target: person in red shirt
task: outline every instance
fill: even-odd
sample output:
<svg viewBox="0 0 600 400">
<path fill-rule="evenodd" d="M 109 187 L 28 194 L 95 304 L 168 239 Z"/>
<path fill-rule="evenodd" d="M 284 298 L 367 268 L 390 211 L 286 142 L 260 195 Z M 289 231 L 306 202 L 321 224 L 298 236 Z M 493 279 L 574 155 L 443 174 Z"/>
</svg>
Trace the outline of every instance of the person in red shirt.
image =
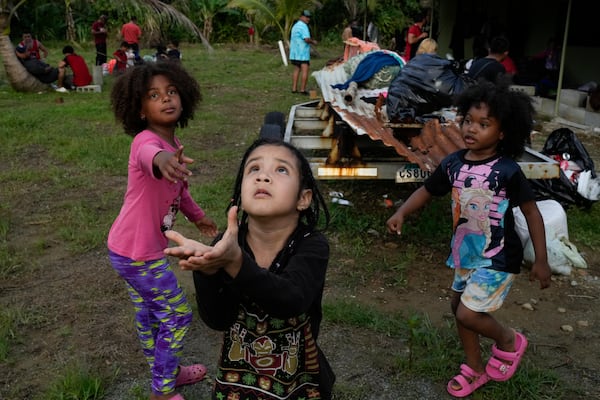
<svg viewBox="0 0 600 400">
<path fill-rule="evenodd" d="M 89 85 L 92 83 L 92 78 L 85 60 L 80 55 L 76 55 L 72 46 L 65 46 L 61 52 L 66 56 L 59 64 L 59 69 L 66 69 L 66 67 L 70 67 L 72 72 L 72 76 L 64 74 L 64 77 L 58 81 L 58 89 L 62 88 L 65 90 L 58 90 L 62 92 L 79 87 Z"/>
<path fill-rule="evenodd" d="M 518 72 L 516 65 L 512 59 L 509 55 L 505 55 L 507 56 L 501 61 L 501 63 L 505 68 L 506 72 L 509 76 L 514 77 Z"/>
<path fill-rule="evenodd" d="M 415 19 L 416 21 L 408 30 L 406 40 L 406 44 L 404 52 L 404 57 L 405 61 L 409 61 L 416 53 L 417 48 L 422 40 L 428 37 L 428 33 L 423 31 L 423 26 L 428 22 L 428 16 L 427 12 L 420 12 Z"/>
<path fill-rule="evenodd" d="M 128 57 L 127 53 L 129 49 L 129 45 L 126 41 L 122 41 L 120 48 L 113 53 L 113 55 L 116 61 L 113 71 L 114 75 L 122 73 L 127 69 L 127 65 Z"/>
<path fill-rule="evenodd" d="M 103 65 L 107 60 L 107 31 L 105 25 L 106 25 L 107 17 L 106 15 L 101 15 L 98 20 L 93 23 L 91 28 L 94 39 L 96 50 L 96 61 L 95 65 Z"/>
<path fill-rule="evenodd" d="M 28 32 L 22 34 L 22 40 L 17 46 L 17 53 L 19 58 L 23 60 L 28 59 L 36 59 L 38 60 L 47 58 L 48 55 L 48 51 L 42 43 L 38 40 L 33 38 L 32 34 Z"/>
<path fill-rule="evenodd" d="M 124 41 L 126 41 L 134 52 L 136 61 L 140 59 L 139 52 L 139 41 L 142 34 L 141 28 L 137 24 L 137 19 L 134 15 L 128 23 L 124 24 L 121 29 L 121 35 Z"/>
</svg>

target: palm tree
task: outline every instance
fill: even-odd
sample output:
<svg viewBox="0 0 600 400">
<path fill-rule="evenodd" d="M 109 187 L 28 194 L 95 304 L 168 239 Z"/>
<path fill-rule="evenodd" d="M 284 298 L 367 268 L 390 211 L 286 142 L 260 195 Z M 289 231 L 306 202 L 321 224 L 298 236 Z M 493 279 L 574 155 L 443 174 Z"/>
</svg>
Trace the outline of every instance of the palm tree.
<svg viewBox="0 0 600 400">
<path fill-rule="evenodd" d="M 289 37 L 293 23 L 298 17 L 302 10 L 309 7 L 314 4 L 318 4 L 317 0 L 276 0 L 272 1 L 264 0 L 231 0 L 228 6 L 233 8 L 237 7 L 249 11 L 253 11 L 255 25 L 262 30 L 271 27 L 275 27 L 280 31 L 282 38 L 289 47 Z M 283 26 L 280 22 L 283 21 Z"/>
<path fill-rule="evenodd" d="M 28 73 L 24 66 L 18 59 L 16 55 L 15 50 L 8 34 L 10 27 L 10 22 L 18 7 L 22 5 L 27 0 L 21 0 L 14 6 L 10 0 L 0 0 L 0 53 L 6 73 L 8 79 L 10 84 L 14 90 L 22 92 L 36 92 L 46 90 L 49 86 L 44 84 Z"/>
<path fill-rule="evenodd" d="M 199 10 L 199 14 L 200 20 L 203 24 L 203 29 L 202 31 L 205 38 L 209 41 L 213 30 L 213 25 L 214 17 L 218 14 L 227 11 L 231 11 L 226 8 L 229 0 L 195 0 L 196 6 Z"/>
<path fill-rule="evenodd" d="M 0 53 L 9 83 L 14 90 L 21 92 L 35 92 L 47 90 L 49 86 L 40 82 L 27 71 L 17 57 L 13 46 L 9 36 L 11 19 L 19 7 L 24 4 L 27 0 L 19 0 L 16 4 L 9 0 L 0 0 Z M 209 51 L 213 50 L 199 28 L 183 13 L 169 5 L 157 0 L 129 0 L 128 2 L 134 7 L 152 16 L 151 20 L 179 24 L 191 31 L 198 37 Z M 71 0 L 64 0 L 66 16 L 66 21 L 73 20 L 71 13 Z"/>
</svg>

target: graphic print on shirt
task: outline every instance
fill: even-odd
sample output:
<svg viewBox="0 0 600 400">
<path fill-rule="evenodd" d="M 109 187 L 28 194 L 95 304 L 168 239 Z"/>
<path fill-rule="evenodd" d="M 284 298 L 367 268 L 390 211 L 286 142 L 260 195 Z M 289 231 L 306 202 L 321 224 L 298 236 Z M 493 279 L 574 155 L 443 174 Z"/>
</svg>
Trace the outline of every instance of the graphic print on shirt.
<svg viewBox="0 0 600 400">
<path fill-rule="evenodd" d="M 169 207 L 169 211 L 163 218 L 163 222 L 161 226 L 161 231 L 164 232 L 173 228 L 176 219 L 176 215 L 179 209 L 181 197 L 178 196 Z"/>
<path fill-rule="evenodd" d="M 503 249 L 503 235 L 504 215 L 509 206 L 505 190 L 498 180 L 499 176 L 494 166 L 498 159 L 482 165 L 463 165 L 456 173 L 452 193 L 454 233 L 451 244 L 452 251 L 448 261 L 448 265 L 457 268 L 473 268 L 488 267 L 492 265 L 491 258 Z M 492 235 L 493 230 L 500 233 L 500 235 Z"/>
<path fill-rule="evenodd" d="M 318 388 L 319 366 L 318 348 L 312 334 L 310 321 L 305 314 L 285 319 L 271 317 L 254 304 L 247 308 L 241 305 L 237 319 L 224 338 L 224 346 L 230 350 L 221 356 L 216 382 L 216 392 L 224 399 L 244 393 L 249 398 L 295 399 L 300 398 L 321 398 Z"/>
<path fill-rule="evenodd" d="M 455 230 L 454 236 L 452 242 L 452 257 L 455 268 L 472 268 L 483 267 L 490 264 L 485 256 L 485 250 L 489 245 L 491 241 L 491 235 L 489 214 L 493 200 L 493 194 L 490 190 L 478 188 L 466 188 L 462 190 L 459 198 L 460 206 L 460 218 Z"/>
</svg>

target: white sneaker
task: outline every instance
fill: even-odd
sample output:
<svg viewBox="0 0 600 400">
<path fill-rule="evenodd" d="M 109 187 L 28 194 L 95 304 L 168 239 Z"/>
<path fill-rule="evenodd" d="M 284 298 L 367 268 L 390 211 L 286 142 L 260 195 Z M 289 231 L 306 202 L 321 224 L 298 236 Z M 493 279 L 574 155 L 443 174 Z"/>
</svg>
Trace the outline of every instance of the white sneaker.
<svg viewBox="0 0 600 400">
<path fill-rule="evenodd" d="M 57 92 L 66 93 L 70 92 L 64 87 L 59 87 L 54 90 Z"/>
</svg>

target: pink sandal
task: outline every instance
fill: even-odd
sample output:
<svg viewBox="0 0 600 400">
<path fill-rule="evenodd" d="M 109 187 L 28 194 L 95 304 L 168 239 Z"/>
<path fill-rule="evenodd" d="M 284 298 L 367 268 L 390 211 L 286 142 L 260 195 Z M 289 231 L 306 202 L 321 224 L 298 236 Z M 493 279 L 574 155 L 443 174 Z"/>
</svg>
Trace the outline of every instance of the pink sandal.
<svg viewBox="0 0 600 400">
<path fill-rule="evenodd" d="M 451 379 L 448 383 L 447 390 L 452 396 L 461 398 L 469 395 L 488 382 L 490 378 L 486 372 L 478 373 L 465 364 L 460 365 L 460 373 Z M 460 385 L 460 389 L 453 388 L 454 383 Z"/>
<path fill-rule="evenodd" d="M 179 372 L 176 378 L 175 387 L 192 384 L 196 383 L 200 381 L 205 377 L 207 370 L 205 366 L 201 364 L 196 364 L 189 366 L 179 366 Z"/>
<path fill-rule="evenodd" d="M 528 344 L 526 337 L 522 334 L 515 331 L 515 352 L 508 352 L 498 349 L 497 345 L 493 343 L 492 350 L 492 356 L 489 360 L 486 366 L 486 372 L 493 381 L 505 381 L 511 378 L 515 373 Z"/>
</svg>

